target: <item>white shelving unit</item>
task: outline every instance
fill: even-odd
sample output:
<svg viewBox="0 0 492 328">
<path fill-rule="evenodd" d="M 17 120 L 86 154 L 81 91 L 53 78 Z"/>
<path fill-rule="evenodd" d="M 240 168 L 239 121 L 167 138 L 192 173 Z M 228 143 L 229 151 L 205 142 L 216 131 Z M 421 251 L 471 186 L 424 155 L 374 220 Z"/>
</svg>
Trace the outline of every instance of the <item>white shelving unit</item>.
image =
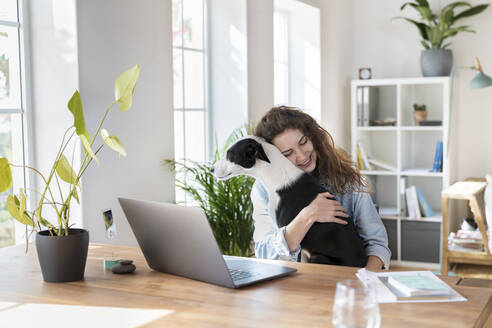
<svg viewBox="0 0 492 328">
<path fill-rule="evenodd" d="M 353 160 L 357 162 L 357 143 L 361 143 L 368 157 L 386 163 L 395 170 L 364 170 L 360 172 L 369 179 L 374 190 L 373 199 L 377 205 L 396 214 L 381 216 L 386 227 L 392 253 L 392 263 L 406 266 L 439 268 L 440 251 L 441 211 L 441 191 L 449 185 L 448 140 L 448 125 L 450 110 L 450 77 L 434 77 L 430 78 L 410 78 L 359 80 L 353 80 L 351 84 L 351 152 Z M 405 213 L 405 197 L 400 192 L 412 184 L 421 189 L 437 216 L 418 219 L 409 219 Z M 415 126 L 413 120 L 413 103 L 426 104 L 428 115 L 427 120 L 442 121 L 441 126 Z M 430 172 L 433 165 L 437 141 L 443 141 L 443 165 L 442 172 Z M 375 126 L 370 123 L 391 118 L 397 121 L 393 126 Z"/>
</svg>

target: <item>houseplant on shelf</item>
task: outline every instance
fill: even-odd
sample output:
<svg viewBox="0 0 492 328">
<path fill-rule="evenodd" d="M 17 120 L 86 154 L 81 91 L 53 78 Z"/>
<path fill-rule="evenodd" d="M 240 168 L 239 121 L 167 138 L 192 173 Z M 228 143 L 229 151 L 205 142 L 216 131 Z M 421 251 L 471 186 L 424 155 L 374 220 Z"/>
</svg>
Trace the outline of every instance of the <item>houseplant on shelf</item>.
<svg viewBox="0 0 492 328">
<path fill-rule="evenodd" d="M 139 66 L 137 65 L 122 73 L 116 80 L 114 87 L 114 93 L 115 99 L 105 111 L 94 135 L 91 137 L 86 129 L 81 97 L 77 89 L 68 103 L 68 108 L 74 117 L 74 123 L 65 132 L 49 174 L 45 175 L 35 168 L 25 165 L 17 165 L 10 163 L 7 158 L 0 158 L 0 192 L 10 190 L 12 185 L 12 178 L 11 167 L 21 167 L 31 170 L 37 174 L 43 182 L 43 188 L 39 191 L 30 189 L 26 190 L 20 189 L 18 195 L 10 194 L 6 201 L 8 210 L 14 219 L 27 226 L 26 230 L 30 233 L 36 232 L 36 247 L 44 280 L 48 282 L 64 282 L 80 280 L 84 275 L 89 239 L 89 234 L 86 230 L 72 228 L 69 222 L 71 205 L 73 200 L 79 202 L 80 183 L 81 177 L 93 161 L 99 162 L 96 156 L 106 144 L 121 155 L 125 156 L 126 152 L 117 136 L 111 135 L 103 128 L 103 124 L 111 108 L 118 102 L 120 110 L 124 112 L 130 109 L 135 87 L 139 74 Z M 64 153 L 76 134 L 79 137 L 84 149 L 84 155 L 83 160 L 78 170 L 74 170 L 73 165 L 67 158 Z M 56 214 L 56 224 L 42 213 L 49 206 Z M 37 205 L 31 211 L 27 208 L 26 197 L 35 197 Z M 101 137 L 101 144 L 93 152 L 93 146 L 99 133 Z M 59 182 L 66 182 L 65 190 Z M 58 189 L 59 195 L 55 196 L 54 188 Z M 27 242 L 30 235 L 26 234 Z"/>
<path fill-rule="evenodd" d="M 230 144 L 239 138 L 248 134 L 252 134 L 253 126 L 249 125 L 236 129 L 227 140 L 221 151 L 216 150 L 212 163 L 200 163 L 187 160 L 177 160 L 165 159 L 162 163 L 169 169 L 186 175 L 188 179 L 176 178 L 176 186 L 192 197 L 199 207 L 203 209 L 222 253 L 226 255 L 243 256 L 248 257 L 254 255 L 252 246 L 253 238 L 253 221 L 252 217 L 253 209 L 250 194 L 254 179 L 243 175 L 222 181 L 218 181 L 210 169 L 212 164 L 222 157 Z"/>
<path fill-rule="evenodd" d="M 424 48 L 421 53 L 420 63 L 423 76 L 449 76 L 452 68 L 453 62 L 452 50 L 446 49 L 452 44 L 448 39 L 454 37 L 460 32 L 476 32 L 467 25 L 455 26 L 455 24 L 460 20 L 464 18 L 479 14 L 487 8 L 489 4 L 482 4 L 474 6 L 464 1 L 452 2 L 447 5 L 437 14 L 433 13 L 427 0 L 414 0 L 416 1 L 404 3 L 399 9 L 403 11 L 408 6 L 414 8 L 420 16 L 419 21 L 405 17 L 394 17 L 397 19 L 403 19 L 411 23 L 417 27 L 421 38 L 421 43 Z"/>
<path fill-rule="evenodd" d="M 426 105 L 424 104 L 418 105 L 420 104 L 413 104 L 414 112 L 413 111 L 414 118 L 414 122 L 415 126 L 419 126 L 419 122 L 427 119 L 427 114 Z"/>
</svg>

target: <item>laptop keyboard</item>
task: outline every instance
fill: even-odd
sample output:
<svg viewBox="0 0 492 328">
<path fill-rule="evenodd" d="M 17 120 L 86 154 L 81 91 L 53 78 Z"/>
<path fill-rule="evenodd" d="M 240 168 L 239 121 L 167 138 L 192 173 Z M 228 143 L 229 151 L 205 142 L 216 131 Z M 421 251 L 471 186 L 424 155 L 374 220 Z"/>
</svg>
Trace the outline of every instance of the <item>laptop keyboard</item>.
<svg viewBox="0 0 492 328">
<path fill-rule="evenodd" d="M 253 277 L 259 274 L 260 273 L 254 272 L 246 271 L 234 269 L 229 269 L 229 271 L 233 280 L 240 280 Z"/>
</svg>

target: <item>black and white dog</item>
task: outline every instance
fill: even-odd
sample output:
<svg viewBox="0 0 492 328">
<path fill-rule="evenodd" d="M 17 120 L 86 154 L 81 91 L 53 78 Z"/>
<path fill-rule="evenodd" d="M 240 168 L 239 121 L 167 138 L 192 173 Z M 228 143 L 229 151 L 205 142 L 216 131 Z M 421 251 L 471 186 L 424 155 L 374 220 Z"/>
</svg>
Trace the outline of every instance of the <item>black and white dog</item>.
<svg viewBox="0 0 492 328">
<path fill-rule="evenodd" d="M 224 180 L 242 174 L 250 176 L 261 181 L 268 191 L 269 197 L 270 213 L 276 215 L 277 226 L 282 227 L 288 225 L 297 215 L 300 211 L 314 200 L 318 194 L 327 191 L 317 180 L 294 165 L 273 145 L 256 136 L 248 136 L 232 144 L 227 150 L 226 157 L 217 162 L 214 167 L 214 173 L 218 179 Z M 363 242 L 358 233 L 352 219 L 339 218 L 349 222 L 345 225 L 331 222 L 327 223 L 314 223 L 301 243 L 301 247 L 311 254 L 309 262 L 360 267 L 366 266 L 366 257 Z"/>
</svg>

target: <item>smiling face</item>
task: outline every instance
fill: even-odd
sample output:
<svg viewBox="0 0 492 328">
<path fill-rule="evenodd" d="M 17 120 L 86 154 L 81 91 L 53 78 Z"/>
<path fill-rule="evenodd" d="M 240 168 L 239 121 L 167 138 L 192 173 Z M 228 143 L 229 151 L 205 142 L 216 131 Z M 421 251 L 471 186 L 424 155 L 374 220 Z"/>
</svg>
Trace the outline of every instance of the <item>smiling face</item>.
<svg viewBox="0 0 492 328">
<path fill-rule="evenodd" d="M 302 170 L 307 173 L 312 173 L 316 167 L 317 156 L 312 143 L 307 136 L 306 136 L 298 129 L 287 129 L 273 138 L 272 142 L 291 163 Z"/>
</svg>

